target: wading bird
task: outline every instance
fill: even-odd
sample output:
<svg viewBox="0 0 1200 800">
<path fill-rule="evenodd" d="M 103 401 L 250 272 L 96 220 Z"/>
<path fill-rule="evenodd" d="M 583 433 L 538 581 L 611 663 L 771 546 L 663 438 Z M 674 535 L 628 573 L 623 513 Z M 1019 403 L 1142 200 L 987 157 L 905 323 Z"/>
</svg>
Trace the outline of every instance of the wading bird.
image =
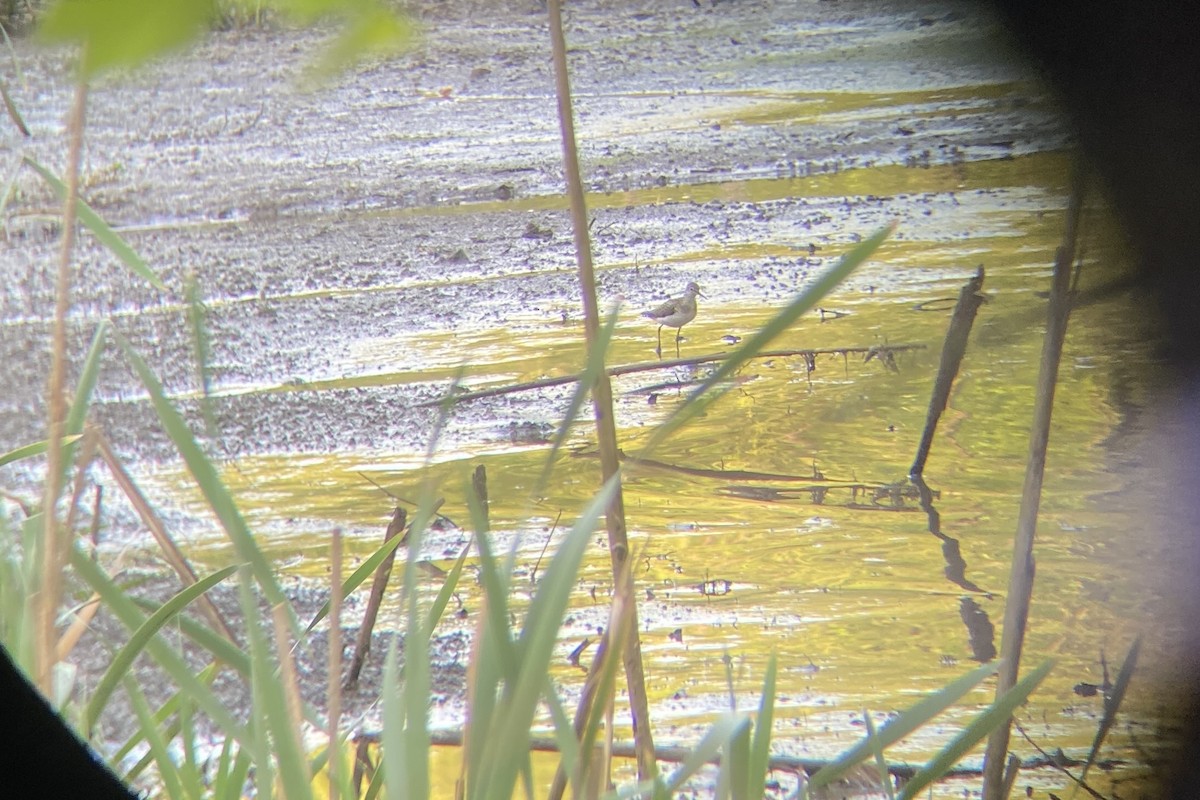
<svg viewBox="0 0 1200 800">
<path fill-rule="evenodd" d="M 676 345 L 677 357 L 679 356 L 679 343 L 682 337 L 681 332 L 682 327 L 694 319 L 697 312 L 697 296 L 703 296 L 697 283 L 689 282 L 682 296 L 668 300 L 656 308 L 650 311 L 643 312 L 642 316 L 652 319 L 659 324 L 658 333 L 658 345 L 655 352 L 661 359 L 661 331 L 663 326 L 671 327 L 677 329 L 675 340 Z"/>
</svg>

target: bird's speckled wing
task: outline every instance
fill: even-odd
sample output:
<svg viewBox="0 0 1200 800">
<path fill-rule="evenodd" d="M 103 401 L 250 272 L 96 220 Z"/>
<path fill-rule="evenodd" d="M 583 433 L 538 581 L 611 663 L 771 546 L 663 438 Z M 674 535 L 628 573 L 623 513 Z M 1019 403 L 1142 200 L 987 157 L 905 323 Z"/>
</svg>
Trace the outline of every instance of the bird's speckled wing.
<svg viewBox="0 0 1200 800">
<path fill-rule="evenodd" d="M 654 319 L 658 319 L 670 316 L 678 310 L 679 301 L 676 299 L 669 299 L 653 310 L 643 312 L 642 316 Z"/>
</svg>

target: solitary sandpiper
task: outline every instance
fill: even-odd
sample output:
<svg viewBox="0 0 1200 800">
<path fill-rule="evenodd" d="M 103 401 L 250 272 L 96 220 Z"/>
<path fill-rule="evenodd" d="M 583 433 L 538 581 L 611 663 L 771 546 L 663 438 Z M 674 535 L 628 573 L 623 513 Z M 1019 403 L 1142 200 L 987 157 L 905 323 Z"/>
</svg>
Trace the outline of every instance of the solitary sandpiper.
<svg viewBox="0 0 1200 800">
<path fill-rule="evenodd" d="M 643 312 L 642 316 L 652 319 L 659 324 L 658 333 L 658 345 L 655 353 L 661 358 L 661 331 L 663 326 L 676 328 L 677 332 L 675 340 L 678 358 L 682 327 L 694 319 L 697 312 L 696 296 L 703 296 L 697 283 L 689 282 L 682 296 L 668 300 L 656 308 L 650 311 Z"/>
</svg>

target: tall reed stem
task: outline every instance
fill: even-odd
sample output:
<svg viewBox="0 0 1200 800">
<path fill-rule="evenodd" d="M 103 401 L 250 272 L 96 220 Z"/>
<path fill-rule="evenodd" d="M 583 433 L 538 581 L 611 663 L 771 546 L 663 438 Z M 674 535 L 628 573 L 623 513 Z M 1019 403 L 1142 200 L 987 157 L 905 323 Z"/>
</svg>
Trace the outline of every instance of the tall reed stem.
<svg viewBox="0 0 1200 800">
<path fill-rule="evenodd" d="M 585 321 L 585 334 L 590 358 L 598 342 L 600 326 L 585 199 L 577 153 L 560 0 L 548 0 L 548 10 L 566 179 Z M 627 621 L 630 632 L 622 655 L 627 679 L 640 779 L 647 780 L 657 772 L 638 632 L 636 600 L 631 581 L 621 579 L 629 553 L 622 490 L 619 482 L 605 513 L 615 592 L 628 594 L 620 600 L 629 617 Z M 607 372 L 601 371 L 591 389 L 597 430 L 603 481 L 607 481 L 619 471 L 619 462 L 611 385 Z"/>
<path fill-rule="evenodd" d="M 1016 684 L 1031 601 L 1035 569 L 1033 547 L 1039 510 L 1057 376 L 1071 303 L 1069 288 L 1082 205 L 1082 170 L 1078 162 L 1074 167 L 1062 245 L 1057 250 L 1049 302 L 1047 324 L 1037 385 L 1026 472 L 1014 546 L 1001 645 L 996 698 L 1000 698 Z M 1003 774 L 1012 724 L 1010 719 L 990 735 L 985 755 L 983 800 L 1002 800 L 1004 785 Z"/>
<path fill-rule="evenodd" d="M 61 247 L 57 273 L 54 325 L 52 339 L 51 368 L 47 386 L 48 442 L 48 460 L 43 502 L 43 543 L 42 571 L 35 602 L 35 669 L 37 686 L 48 697 L 52 697 L 52 672 L 56 657 L 55 628 L 62 587 L 62 575 L 69 543 L 59 524 L 57 506 L 64 478 L 63 452 L 61 445 L 67 408 L 65 397 L 66 369 L 66 318 L 70 305 L 70 269 L 77 218 L 78 183 L 86 102 L 88 87 L 82 77 L 77 84 L 67 124 L 69 138 Z"/>
</svg>

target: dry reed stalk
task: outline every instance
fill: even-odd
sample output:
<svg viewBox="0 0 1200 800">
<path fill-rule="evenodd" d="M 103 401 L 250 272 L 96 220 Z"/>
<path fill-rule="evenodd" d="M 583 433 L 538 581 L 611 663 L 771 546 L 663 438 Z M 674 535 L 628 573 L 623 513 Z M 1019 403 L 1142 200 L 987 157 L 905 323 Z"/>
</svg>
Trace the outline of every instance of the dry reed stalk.
<svg viewBox="0 0 1200 800">
<path fill-rule="evenodd" d="M 594 356 L 599 337 L 600 325 L 584 192 L 577 153 L 560 0 L 550 0 L 547 4 L 567 188 L 584 312 L 585 334 L 590 358 Z M 628 689 L 640 780 L 648 780 L 657 773 L 638 629 L 636 600 L 631 581 L 620 581 L 629 553 L 622 489 L 619 480 L 604 513 L 614 578 L 614 602 L 621 600 L 626 613 L 629 632 L 627 646 L 622 649 Z M 607 484 L 620 470 L 610 379 L 607 373 L 601 369 L 591 390 L 601 460 L 602 482 Z"/>
<path fill-rule="evenodd" d="M 95 436 L 99 455 L 119 487 L 159 545 L 164 558 L 186 587 L 198 582 L 198 577 L 186 557 L 176 544 L 163 523 L 139 489 L 112 448 L 110 443 L 104 435 L 97 432 Z M 236 640 L 220 612 L 206 593 L 196 599 L 200 608 L 218 632 L 231 642 Z"/>
<path fill-rule="evenodd" d="M 101 606 L 101 596 L 94 591 L 87 601 L 77 607 L 71 623 L 58 640 L 56 647 L 56 661 L 62 661 L 66 659 L 90 626 Z M 98 540 L 102 493 L 102 487 L 96 486 L 90 534 L 93 544 Z M 85 469 L 82 465 L 77 473 L 76 491 L 71 508 L 72 514 L 79 507 L 83 486 L 82 478 Z M 94 456 L 95 436 L 84 440 L 92 442 L 90 450 L 85 444 L 84 453 L 79 460 L 81 465 L 89 463 Z M 68 529 L 73 529 L 69 523 Z"/>
<path fill-rule="evenodd" d="M 38 687 L 48 697 L 52 696 L 52 672 L 56 659 L 56 620 L 62 592 L 62 576 L 66 561 L 68 530 L 59 526 L 57 504 L 63 481 L 62 449 L 60 444 L 63 434 L 67 408 L 65 399 L 66 367 L 66 318 L 70 305 L 70 268 L 76 224 L 82 139 L 88 87 L 81 77 L 77 84 L 67 124 L 69 138 L 61 249 L 56 282 L 56 295 L 50 373 L 47 386 L 48 442 L 47 455 L 48 459 L 43 504 L 43 546 L 40 581 L 34 600 L 35 677 Z"/>
<path fill-rule="evenodd" d="M 1006 603 L 996 691 L 997 700 L 1016 685 L 1031 601 L 1035 568 L 1033 550 L 1045 467 L 1057 373 L 1071 305 L 1069 286 L 1082 206 L 1083 180 L 1080 165 L 1074 167 L 1062 244 L 1057 250 L 1047 315 L 1047 323 L 1038 377 L 1026 470 Z M 983 800 L 1004 800 L 1004 772 L 1009 744 L 1011 719 L 991 734 L 986 750 L 983 777 Z"/>
</svg>

